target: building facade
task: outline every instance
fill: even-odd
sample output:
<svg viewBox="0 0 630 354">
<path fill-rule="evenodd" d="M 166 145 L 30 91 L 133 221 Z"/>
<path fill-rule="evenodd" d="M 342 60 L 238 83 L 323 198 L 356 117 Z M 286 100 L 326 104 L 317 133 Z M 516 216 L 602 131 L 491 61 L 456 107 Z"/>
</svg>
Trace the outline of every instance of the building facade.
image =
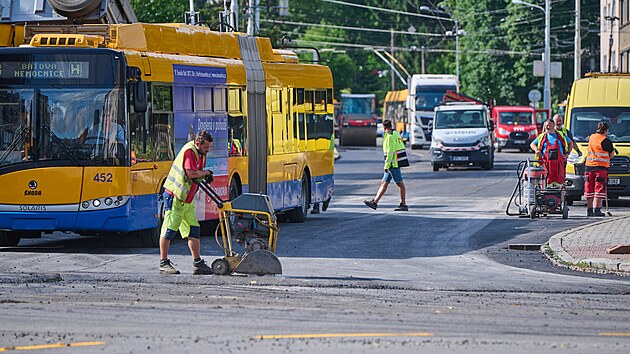
<svg viewBox="0 0 630 354">
<path fill-rule="evenodd" d="M 600 0 L 601 15 L 600 18 L 600 59 L 602 72 L 621 72 L 628 73 L 630 68 L 630 0 Z"/>
</svg>

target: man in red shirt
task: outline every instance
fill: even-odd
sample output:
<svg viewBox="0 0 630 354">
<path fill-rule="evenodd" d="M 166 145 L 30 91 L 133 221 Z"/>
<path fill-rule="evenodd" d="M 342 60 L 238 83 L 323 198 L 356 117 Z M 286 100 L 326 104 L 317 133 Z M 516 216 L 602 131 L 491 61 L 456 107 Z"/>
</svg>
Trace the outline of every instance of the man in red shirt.
<svg viewBox="0 0 630 354">
<path fill-rule="evenodd" d="M 200 256 L 200 226 L 195 213 L 194 197 L 199 186 L 191 180 L 212 177 L 212 171 L 203 169 L 206 162 L 206 156 L 212 145 L 213 138 L 207 131 L 201 131 L 196 134 L 194 141 L 186 143 L 176 157 L 164 185 L 165 191 L 163 195 L 165 215 L 160 237 L 160 273 L 165 274 L 179 274 L 179 270 L 175 269 L 168 258 L 168 252 L 171 240 L 176 236 L 178 229 L 182 238 L 187 239 L 193 260 L 193 274 L 212 274 L 211 269 Z"/>
</svg>

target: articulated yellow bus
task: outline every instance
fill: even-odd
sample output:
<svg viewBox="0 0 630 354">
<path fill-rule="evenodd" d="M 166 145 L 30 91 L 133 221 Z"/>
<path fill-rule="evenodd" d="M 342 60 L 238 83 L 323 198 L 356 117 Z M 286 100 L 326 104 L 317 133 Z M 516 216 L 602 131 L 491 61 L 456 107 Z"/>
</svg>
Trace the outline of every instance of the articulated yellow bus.
<svg viewBox="0 0 630 354">
<path fill-rule="evenodd" d="M 208 130 L 215 139 L 205 167 L 215 172 L 213 186 L 225 199 L 250 191 L 268 193 L 275 209 L 294 222 L 304 222 L 311 204 L 322 203 L 325 211 L 333 193 L 333 82 L 330 70 L 325 66 L 299 63 L 295 53 L 273 49 L 269 40 L 236 33 L 215 32 L 204 27 L 179 24 L 57 26 L 54 33 L 27 26 L 24 36 L 28 47 L 0 48 L 0 186 L 0 245 L 17 245 L 21 238 L 41 236 L 42 232 L 67 231 L 82 234 L 128 233 L 137 236 L 148 246 L 157 246 L 162 213 L 162 186 L 176 153 L 199 130 Z M 205 195 L 197 194 L 197 213 L 200 221 L 217 218 L 217 208 Z M 251 179 L 263 179 L 263 187 L 250 188 Z"/>
<path fill-rule="evenodd" d="M 406 108 L 406 103 L 408 95 L 408 89 L 403 90 L 393 91 L 387 92 L 384 102 L 383 113 L 383 121 L 387 120 L 391 120 L 395 128 L 402 136 L 403 140 L 407 141 L 409 137 L 409 129 L 408 112 Z"/>
</svg>

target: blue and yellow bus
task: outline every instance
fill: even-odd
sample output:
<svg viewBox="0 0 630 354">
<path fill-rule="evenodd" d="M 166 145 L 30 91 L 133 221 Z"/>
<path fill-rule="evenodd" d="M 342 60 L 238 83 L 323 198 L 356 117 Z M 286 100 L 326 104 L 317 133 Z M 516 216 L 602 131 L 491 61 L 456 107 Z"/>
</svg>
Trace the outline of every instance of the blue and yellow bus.
<svg viewBox="0 0 630 354">
<path fill-rule="evenodd" d="M 162 212 L 161 194 L 163 184 L 177 151 L 199 130 L 208 130 L 213 136 L 214 142 L 205 167 L 214 171 L 213 187 L 226 199 L 250 191 L 268 194 L 276 210 L 293 222 L 304 222 L 311 204 L 322 203 L 327 208 L 333 192 L 333 82 L 329 67 L 299 63 L 295 53 L 273 49 L 269 40 L 236 33 L 214 32 L 204 27 L 179 24 L 138 24 L 61 26 L 53 33 L 39 33 L 34 25 L 24 35 L 29 46 L 0 48 L 0 186 L 0 246 L 17 245 L 20 239 L 39 237 L 45 232 L 64 231 L 90 235 L 116 233 L 136 235 L 148 246 L 157 246 Z M 197 212 L 199 220 L 211 220 L 217 218 L 217 208 L 205 195 L 197 194 Z"/>
</svg>

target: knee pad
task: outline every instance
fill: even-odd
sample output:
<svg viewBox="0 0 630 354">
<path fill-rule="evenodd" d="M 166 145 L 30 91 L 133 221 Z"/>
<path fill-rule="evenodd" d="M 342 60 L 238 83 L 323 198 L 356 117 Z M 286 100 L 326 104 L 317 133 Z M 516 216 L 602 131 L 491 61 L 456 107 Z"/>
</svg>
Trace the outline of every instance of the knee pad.
<svg viewBox="0 0 630 354">
<path fill-rule="evenodd" d="M 193 238 L 200 238 L 200 227 L 196 226 L 191 226 L 190 229 L 190 233 L 188 237 Z"/>
<path fill-rule="evenodd" d="M 167 228 L 166 232 L 165 233 L 162 237 L 170 241 L 171 240 L 176 237 L 177 231 L 172 230 Z"/>
</svg>

